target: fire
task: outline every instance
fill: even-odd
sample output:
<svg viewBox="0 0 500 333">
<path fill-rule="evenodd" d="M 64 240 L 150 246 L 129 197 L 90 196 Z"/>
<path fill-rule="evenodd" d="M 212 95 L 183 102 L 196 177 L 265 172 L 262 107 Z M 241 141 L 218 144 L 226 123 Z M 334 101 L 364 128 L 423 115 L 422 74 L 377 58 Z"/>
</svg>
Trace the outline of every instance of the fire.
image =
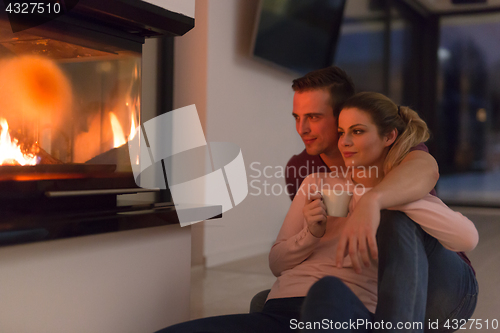
<svg viewBox="0 0 500 333">
<path fill-rule="evenodd" d="M 11 139 L 9 132 L 8 122 L 4 118 L 0 118 L 0 124 L 1 128 L 0 137 L 0 165 L 37 165 L 37 159 L 36 155 L 32 154 L 24 154 L 21 150 L 16 139 Z"/>
<path fill-rule="evenodd" d="M 128 139 L 129 141 L 133 139 L 135 136 L 136 128 L 135 119 L 136 117 L 135 112 L 134 110 L 131 114 L 131 122 L 130 133 Z"/>
<path fill-rule="evenodd" d="M 128 142 L 126 140 L 132 140 L 135 136 L 136 127 L 135 122 L 135 111 L 131 111 L 131 122 L 130 133 L 127 139 L 125 135 L 121 125 L 117 117 L 113 112 L 109 112 L 111 124 L 113 135 L 113 147 L 116 148 L 121 146 Z"/>
<path fill-rule="evenodd" d="M 113 134 L 113 147 L 116 148 L 121 146 L 134 138 L 136 133 L 136 129 L 140 107 L 140 103 L 139 98 L 134 98 L 134 82 L 132 82 L 128 88 L 126 95 L 125 102 L 125 110 L 130 116 L 130 129 L 128 137 L 125 136 L 124 131 L 119 121 L 117 116 L 113 112 L 109 112 L 111 123 L 112 130 Z M 138 78 L 138 69 L 136 63 L 134 70 L 133 76 L 136 81 Z M 117 111 L 117 110 L 122 110 L 123 104 L 114 109 L 118 114 L 122 114 L 123 111 Z"/>
<path fill-rule="evenodd" d="M 114 113 L 112 112 L 109 113 L 110 117 L 113 134 L 114 148 L 119 147 L 123 145 L 127 142 L 122 128 L 118 119 Z"/>
</svg>

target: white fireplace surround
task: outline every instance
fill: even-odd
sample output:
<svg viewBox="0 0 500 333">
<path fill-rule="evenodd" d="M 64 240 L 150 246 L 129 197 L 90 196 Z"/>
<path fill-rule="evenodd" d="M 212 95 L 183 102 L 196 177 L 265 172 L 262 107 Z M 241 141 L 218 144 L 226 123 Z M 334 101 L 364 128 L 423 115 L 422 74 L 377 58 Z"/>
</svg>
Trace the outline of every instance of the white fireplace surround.
<svg viewBox="0 0 500 333">
<path fill-rule="evenodd" d="M 195 0 L 147 0 L 146 2 L 153 4 L 166 9 L 170 11 L 182 14 L 189 17 L 194 18 L 195 14 Z"/>
</svg>

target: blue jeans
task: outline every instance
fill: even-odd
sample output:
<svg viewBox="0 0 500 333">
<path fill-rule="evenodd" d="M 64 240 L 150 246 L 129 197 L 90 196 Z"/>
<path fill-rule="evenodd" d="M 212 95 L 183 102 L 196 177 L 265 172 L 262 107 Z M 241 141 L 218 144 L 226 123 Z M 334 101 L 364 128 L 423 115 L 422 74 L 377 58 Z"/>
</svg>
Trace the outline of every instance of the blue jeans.
<svg viewBox="0 0 500 333">
<path fill-rule="evenodd" d="M 302 311 L 301 320 L 305 323 L 327 323 L 323 327 L 304 329 L 303 332 L 322 332 L 327 331 L 352 332 L 371 332 L 370 328 L 362 325 L 358 326 L 358 320 L 364 322 L 372 323 L 374 316 L 351 290 L 339 279 L 333 276 L 328 276 L 321 279 L 311 287 L 304 302 Z"/>
<path fill-rule="evenodd" d="M 343 323 L 360 319 L 365 323 L 371 321 L 371 325 L 353 326 L 341 331 L 371 332 L 452 332 L 444 327 L 447 323 L 453 328 L 453 319 L 467 319 L 471 317 L 476 306 L 478 289 L 477 282 L 471 267 L 454 252 L 447 250 L 433 237 L 424 232 L 421 227 L 401 212 L 383 210 L 381 214 L 381 222 L 377 232 L 377 241 L 379 252 L 378 285 L 378 304 L 375 314 L 371 314 L 353 293 L 339 280 L 333 277 L 325 277 L 312 286 L 304 303 L 302 321 L 319 321 L 326 319 Z"/>
<path fill-rule="evenodd" d="M 204 318 L 186 322 L 171 326 L 155 333 L 179 333 L 196 332 L 213 333 L 217 332 L 232 333 L 268 333 L 297 332 L 293 323 L 294 320 L 298 322 L 304 297 L 292 297 L 294 298 L 271 299 L 265 303 L 263 311 L 246 314 L 237 314 Z"/>
</svg>

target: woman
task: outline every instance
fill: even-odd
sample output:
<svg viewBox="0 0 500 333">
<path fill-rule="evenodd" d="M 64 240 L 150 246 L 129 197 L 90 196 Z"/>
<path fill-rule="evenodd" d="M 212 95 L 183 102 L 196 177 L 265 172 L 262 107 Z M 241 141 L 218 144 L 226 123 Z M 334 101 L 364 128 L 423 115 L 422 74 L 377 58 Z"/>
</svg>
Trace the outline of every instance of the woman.
<svg viewBox="0 0 500 333">
<path fill-rule="evenodd" d="M 377 237 L 390 237 L 382 243 L 391 245 L 378 247 L 379 263 L 373 250 L 370 258 L 367 251 L 361 251 L 361 258 L 345 256 L 343 247 L 339 252 L 340 264 L 337 255 L 338 240 L 346 225 L 347 219 L 327 216 L 325 207 L 317 191 L 326 188 L 356 190 L 349 206 L 354 207 L 362 192 L 377 184 L 390 169 L 401 161 L 411 148 L 429 138 L 427 127 L 417 114 L 407 108 L 398 111 L 398 107 L 383 95 L 371 93 L 360 93 L 348 100 L 339 117 L 339 148 L 350 170 L 344 178 L 341 174 L 314 174 L 306 178 L 293 201 L 269 257 L 271 270 L 277 278 L 262 312 L 206 318 L 173 326 L 160 332 L 287 332 L 299 329 L 321 330 L 326 329 L 348 331 L 355 328 L 359 331 L 370 331 L 375 327 L 365 326 L 382 321 L 405 321 L 409 312 L 416 321 L 424 322 L 426 302 L 399 299 L 401 294 L 408 293 L 405 274 L 398 277 L 391 265 L 401 264 L 388 259 L 392 244 L 401 244 L 399 239 L 389 239 L 393 234 L 380 230 L 401 228 L 401 226 L 381 225 Z M 422 244 L 423 254 L 410 247 L 411 253 L 419 253 L 418 261 L 409 254 L 401 256 L 412 267 L 433 267 L 424 250 L 439 254 L 436 259 L 446 269 L 451 269 L 447 263 L 449 256 L 457 268 L 457 280 L 443 279 L 446 283 L 463 287 L 458 296 L 463 307 L 474 308 L 476 299 L 469 299 L 462 303 L 463 294 L 476 294 L 463 282 L 471 280 L 477 286 L 471 269 L 453 251 L 469 250 L 475 247 L 477 240 L 477 232 L 472 222 L 460 214 L 452 211 L 438 199 L 430 196 L 410 204 L 393 208 L 408 214 L 408 223 L 403 223 L 410 232 L 415 244 Z M 412 289 L 427 288 L 427 270 L 419 269 L 419 284 Z M 361 260 L 366 266 L 363 271 L 355 272 L 352 266 L 352 260 Z M 380 288 L 380 276 L 384 283 L 407 290 Z M 461 310 L 460 304 L 450 304 L 456 312 Z M 374 240 L 369 238 L 367 248 L 373 249 Z M 351 238 L 349 247 L 363 244 L 355 244 Z M 366 325 L 353 327 L 353 322 Z M 388 331 L 404 331 L 395 327 Z M 382 300 L 377 298 L 382 291 Z M 405 253 L 404 248 L 396 250 Z M 371 167 L 372 172 L 365 172 Z"/>
<path fill-rule="evenodd" d="M 469 319 L 476 305 L 477 283 L 472 268 L 454 251 L 470 251 L 476 246 L 478 239 L 477 232 L 472 222 L 458 213 L 453 212 L 438 199 L 430 194 L 417 202 L 392 208 L 405 213 L 409 217 L 403 222 L 392 223 L 390 218 L 386 225 L 377 226 L 377 240 L 368 238 L 367 244 L 350 239 L 348 248 L 363 246 L 371 251 L 360 251 L 361 257 L 345 256 L 345 245 L 337 242 L 346 228 L 346 219 L 327 217 L 324 205 L 317 194 L 307 195 L 323 188 L 344 188 L 351 191 L 361 187 L 367 191 L 378 183 L 391 168 L 399 164 L 412 147 L 427 140 L 429 136 L 426 124 L 409 108 L 397 106 L 385 96 L 375 93 L 359 93 L 347 100 L 339 116 L 339 149 L 349 170 L 345 178 L 321 174 L 311 175 L 305 179 L 297 196 L 294 200 L 270 254 L 270 267 L 278 279 L 270 293 L 268 299 L 291 297 L 308 292 L 301 319 L 306 323 L 330 323 L 344 323 L 359 319 L 374 324 L 360 327 L 360 331 L 378 328 L 382 331 L 415 332 L 439 328 L 443 331 L 457 330 L 457 319 Z M 354 272 L 351 264 L 353 260 L 362 261 L 366 267 L 361 274 Z M 355 191 L 351 206 L 355 205 L 363 191 Z M 438 313 L 440 317 L 430 317 L 426 313 Z M 332 328 L 328 325 L 317 325 L 318 328 Z M 373 260 L 379 258 L 378 266 Z M 404 327 L 396 327 L 399 322 Z M 300 218 L 302 211 L 305 218 Z"/>
</svg>

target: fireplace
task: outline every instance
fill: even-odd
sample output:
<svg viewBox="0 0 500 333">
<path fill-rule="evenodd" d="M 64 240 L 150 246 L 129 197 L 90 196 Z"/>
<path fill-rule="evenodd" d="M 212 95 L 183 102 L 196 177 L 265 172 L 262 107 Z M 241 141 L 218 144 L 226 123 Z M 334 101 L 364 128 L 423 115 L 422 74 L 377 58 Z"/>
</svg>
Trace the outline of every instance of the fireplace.
<svg viewBox="0 0 500 333">
<path fill-rule="evenodd" d="M 141 52 L 144 38 L 181 35 L 194 26 L 193 19 L 138 0 L 108 0 L 104 1 L 80 0 L 73 9 L 57 19 L 38 26 L 14 33 L 6 16 L 0 17 L 0 203 L 3 211 L 0 221 L 0 245 L 6 245 L 177 223 L 176 208 L 171 202 L 118 202 L 117 195 L 148 191 L 137 186 L 133 177 L 127 142 L 137 133 L 136 129 L 141 123 Z M 221 211 L 220 207 L 199 207 L 205 209 Z"/>
</svg>

